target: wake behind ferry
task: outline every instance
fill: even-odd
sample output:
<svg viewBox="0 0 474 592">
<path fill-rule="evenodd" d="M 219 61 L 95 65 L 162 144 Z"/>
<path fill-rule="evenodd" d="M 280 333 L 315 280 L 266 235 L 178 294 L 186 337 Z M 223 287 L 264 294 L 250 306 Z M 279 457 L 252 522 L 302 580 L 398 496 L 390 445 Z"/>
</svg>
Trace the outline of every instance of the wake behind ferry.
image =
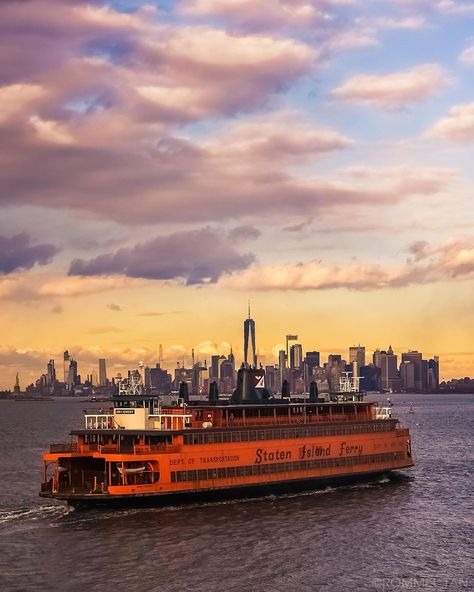
<svg viewBox="0 0 474 592">
<path fill-rule="evenodd" d="M 264 369 L 244 365 L 238 372 L 237 387 L 229 400 L 220 400 L 216 383 L 211 383 L 206 403 L 190 401 L 184 382 L 179 397 L 165 405 L 159 396 L 147 395 L 138 389 L 114 396 L 110 409 L 85 412 L 85 428 L 72 431 L 69 443 L 53 443 L 44 457 L 44 477 L 40 493 L 42 497 L 63 500 L 74 506 L 100 505 L 161 504 L 173 501 L 193 501 L 204 498 L 233 497 L 298 490 L 362 480 L 413 466 L 410 433 L 391 416 L 391 408 L 379 408 L 376 403 L 364 401 L 361 393 L 343 383 L 341 392 L 328 398 L 319 398 L 316 383 L 312 383 L 308 399 L 294 399 L 287 396 L 273 397 L 266 388 Z"/>
</svg>

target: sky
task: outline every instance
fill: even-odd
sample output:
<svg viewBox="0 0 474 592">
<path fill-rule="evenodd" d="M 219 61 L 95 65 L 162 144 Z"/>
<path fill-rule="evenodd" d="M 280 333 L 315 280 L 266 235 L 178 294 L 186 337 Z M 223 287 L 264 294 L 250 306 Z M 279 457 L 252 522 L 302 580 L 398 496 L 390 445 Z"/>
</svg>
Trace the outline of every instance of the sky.
<svg viewBox="0 0 474 592">
<path fill-rule="evenodd" d="M 105 356 L 110 374 L 158 361 L 159 344 L 163 345 L 165 367 L 171 370 L 178 361 L 190 364 L 192 347 L 201 362 L 232 347 L 238 360 L 242 357 L 242 324 L 250 298 L 260 360 L 272 364 L 288 333 L 297 334 L 305 350 L 345 354 L 350 345 L 364 344 L 369 352 L 392 345 L 396 353 L 416 348 L 426 356 L 440 355 L 441 379 L 474 375 L 474 153 L 474 0 L 190 0 L 164 1 L 2 0 L 0 11 L 0 388 L 11 388 L 18 370 L 22 387 L 34 381 L 54 357 L 59 368 L 65 348 L 78 360 L 81 375 L 89 374 Z"/>
</svg>

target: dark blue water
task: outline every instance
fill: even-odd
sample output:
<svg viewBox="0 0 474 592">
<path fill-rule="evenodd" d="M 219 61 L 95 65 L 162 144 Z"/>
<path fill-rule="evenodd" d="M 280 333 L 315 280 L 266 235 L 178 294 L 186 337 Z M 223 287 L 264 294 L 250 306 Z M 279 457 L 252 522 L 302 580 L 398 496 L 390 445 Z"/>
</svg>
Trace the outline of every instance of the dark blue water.
<svg viewBox="0 0 474 592">
<path fill-rule="evenodd" d="M 37 497 L 41 476 L 41 455 L 51 441 L 63 441 L 70 428 L 81 426 L 83 403 L 73 401 L 39 402 L 0 401 L 0 588 L 1 592 L 98 590 L 117 592 L 139 590 L 167 592 L 199 591 L 280 592 L 386 590 L 473 590 L 473 471 L 474 395 L 393 395 L 395 414 L 411 429 L 416 466 L 397 480 L 382 479 L 375 483 L 285 496 L 155 509 L 78 511 Z M 409 414 L 408 399 L 414 402 L 415 413 Z"/>
</svg>

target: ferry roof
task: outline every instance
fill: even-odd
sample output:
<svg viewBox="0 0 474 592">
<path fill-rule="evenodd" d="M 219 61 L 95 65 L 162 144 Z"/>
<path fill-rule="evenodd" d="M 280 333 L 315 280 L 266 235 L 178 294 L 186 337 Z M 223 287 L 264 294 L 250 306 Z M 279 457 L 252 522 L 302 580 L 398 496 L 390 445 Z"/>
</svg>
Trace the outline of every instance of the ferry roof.
<svg viewBox="0 0 474 592">
<path fill-rule="evenodd" d="M 340 401 L 317 401 L 319 402 L 310 401 L 309 398 L 301 398 L 283 399 L 274 398 L 256 402 L 250 401 L 244 401 L 237 403 L 233 403 L 229 400 L 221 399 L 217 401 L 202 400 L 193 400 L 186 402 L 186 406 L 195 408 L 197 407 L 225 409 L 234 408 L 240 409 L 244 407 L 253 408 L 267 408 L 270 406 L 275 406 L 288 405 L 286 406 L 316 405 L 320 406 L 327 405 L 355 404 L 360 405 L 370 405 L 374 403 L 372 402 L 350 400 Z M 158 395 L 123 395 L 114 397 L 111 401 L 147 401 L 152 400 L 157 401 L 161 397 Z M 180 408 L 178 405 L 163 402 L 161 406 L 166 407 Z"/>
</svg>

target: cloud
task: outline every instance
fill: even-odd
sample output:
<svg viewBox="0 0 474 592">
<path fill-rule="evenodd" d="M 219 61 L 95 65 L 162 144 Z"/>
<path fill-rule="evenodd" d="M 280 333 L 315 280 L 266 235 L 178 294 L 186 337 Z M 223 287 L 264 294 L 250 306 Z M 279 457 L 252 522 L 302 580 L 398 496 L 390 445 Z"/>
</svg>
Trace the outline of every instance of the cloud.
<svg viewBox="0 0 474 592">
<path fill-rule="evenodd" d="M 31 297 L 39 297 L 39 298 L 52 296 L 59 297 L 72 297 L 93 294 L 129 286 L 130 282 L 126 278 L 120 277 L 75 277 L 67 276 L 45 281 L 33 289 L 31 293 Z"/>
<path fill-rule="evenodd" d="M 90 260 L 77 259 L 72 262 L 69 271 L 70 275 L 88 276 L 117 275 L 158 280 L 182 280 L 188 285 L 216 282 L 222 274 L 246 268 L 253 262 L 254 256 L 250 254 L 239 254 L 222 234 L 209 228 L 198 230 L 178 232 L 165 236 L 159 236 L 130 248 L 123 248 L 113 253 L 102 255 Z"/>
<path fill-rule="evenodd" d="M 373 105 L 385 109 L 391 109 L 404 107 L 412 103 L 428 99 L 438 93 L 448 82 L 448 75 L 438 64 L 424 64 L 396 73 L 379 75 L 369 74 L 361 74 L 350 78 L 332 91 L 333 96 L 341 100 Z"/>
<path fill-rule="evenodd" d="M 453 106 L 450 110 L 448 115 L 436 122 L 428 132 L 428 136 L 441 138 L 457 142 L 469 142 L 474 140 L 474 102 L 470 103 Z"/>
<path fill-rule="evenodd" d="M 107 304 L 107 308 L 108 308 L 113 311 L 123 311 L 123 308 L 116 304 L 112 303 L 111 304 Z"/>
<path fill-rule="evenodd" d="M 300 78 L 312 72 L 319 62 L 319 52 L 307 43 L 287 36 L 271 34 L 237 34 L 204 25 L 196 26 L 167 22 L 149 7 L 125 14 L 110 8 L 87 6 L 80 1 L 39 0 L 2 6 L 0 26 L 0 89 L 2 157 L 0 161 L 0 203 L 78 210 L 128 223 L 167 222 L 185 215 L 189 220 L 222 218 L 222 207 L 237 212 L 237 205 L 224 204 L 223 196 L 230 184 L 239 186 L 238 151 L 234 143 L 234 162 L 221 171 L 215 168 L 223 163 L 210 144 L 187 139 L 179 126 L 203 119 L 237 115 L 267 108 L 279 93 L 283 93 Z M 298 147 L 296 133 L 284 143 L 284 130 L 271 130 L 267 120 L 268 134 L 277 134 L 249 145 L 249 150 L 260 151 L 261 160 L 276 151 L 285 162 L 304 153 L 303 141 L 308 141 L 308 154 L 323 153 L 347 144 L 342 134 L 306 129 Z M 246 199 L 256 199 L 255 192 Z M 262 178 L 256 184 L 262 189 Z"/>
<path fill-rule="evenodd" d="M 218 17 L 237 28 L 241 30 L 272 30 L 292 27 L 301 28 L 307 28 L 319 23 L 330 21 L 333 17 L 330 11 L 331 4 L 335 3 L 322 0 L 315 2 L 311 0 L 261 0 L 257 2 L 250 0 L 189 0 L 182 3 L 181 11 L 184 15 L 198 17 Z"/>
<path fill-rule="evenodd" d="M 408 252 L 413 256 L 415 261 L 423 260 L 427 255 L 427 251 L 429 247 L 429 243 L 426 241 L 422 241 L 418 240 L 420 241 L 415 241 L 408 246 Z"/>
<path fill-rule="evenodd" d="M 412 243 L 408 250 L 413 256 L 404 263 L 397 266 L 389 267 L 371 263 L 364 263 L 354 259 L 344 264 L 316 260 L 291 264 L 254 266 L 242 271 L 224 276 L 219 283 L 227 288 L 247 291 L 251 290 L 260 291 L 281 290 L 286 291 L 300 291 L 338 289 L 343 288 L 353 290 L 376 290 L 384 288 L 401 288 L 411 285 L 431 283 L 451 279 L 465 280 L 474 278 L 474 239 L 450 241 L 438 246 L 433 247 L 423 242 Z"/>
<path fill-rule="evenodd" d="M 256 240 L 261 234 L 260 230 L 253 226 L 248 225 L 244 225 L 233 228 L 229 231 L 228 235 L 228 239 L 232 242 L 244 242 L 248 240 Z"/>
<path fill-rule="evenodd" d="M 465 64 L 469 65 L 473 65 L 474 63 L 474 44 L 470 46 L 469 46 L 463 50 L 459 57 L 459 60 Z"/>
<path fill-rule="evenodd" d="M 74 143 L 74 138 L 66 126 L 54 121 L 46 121 L 35 115 L 32 115 L 29 119 L 29 121 L 36 133 L 38 138 L 44 141 L 62 145 Z"/>
<path fill-rule="evenodd" d="M 6 237 L 0 236 L 0 274 L 8 274 L 14 271 L 31 269 L 34 265 L 46 265 L 51 262 L 53 256 L 61 250 L 54 245 L 45 243 L 39 244 L 31 244 L 32 238 L 25 233 L 22 233 L 11 237 Z"/>
<path fill-rule="evenodd" d="M 410 15 L 412 16 L 396 17 L 364 17 L 358 18 L 356 22 L 360 25 L 363 25 L 368 28 L 379 29 L 398 29 L 417 30 L 426 27 L 426 19 L 420 15 Z"/>
<path fill-rule="evenodd" d="M 0 124 L 4 123 L 14 118 L 17 114 L 21 113 L 23 109 L 35 101 L 35 100 L 44 95 L 44 90 L 40 85 L 34 84 L 14 84 L 0 87 Z"/>
<path fill-rule="evenodd" d="M 474 3 L 470 2 L 457 2 L 453 0 L 441 0 L 436 3 L 436 7 L 439 12 L 450 15 L 465 15 L 474 14 Z"/>
</svg>

